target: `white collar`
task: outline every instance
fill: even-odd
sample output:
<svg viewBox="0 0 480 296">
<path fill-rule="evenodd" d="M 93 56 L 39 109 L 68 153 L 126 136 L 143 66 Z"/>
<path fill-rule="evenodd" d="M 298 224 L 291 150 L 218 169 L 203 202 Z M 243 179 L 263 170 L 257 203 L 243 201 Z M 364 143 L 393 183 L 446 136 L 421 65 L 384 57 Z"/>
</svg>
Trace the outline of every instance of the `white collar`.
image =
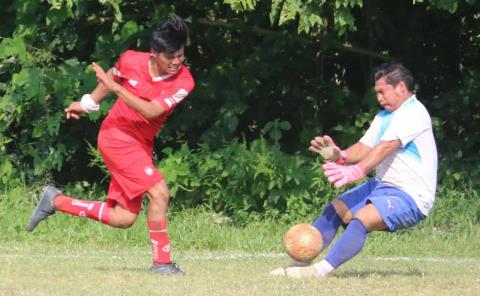
<svg viewBox="0 0 480 296">
<path fill-rule="evenodd" d="M 151 75 L 152 81 L 157 82 L 167 79 L 178 73 L 179 70 L 180 72 L 181 65 L 180 67 L 175 74 L 166 74 L 158 76 L 152 77 Z M 150 58 L 148 61 L 149 69 L 152 64 Z"/>
<path fill-rule="evenodd" d="M 166 75 L 155 76 L 157 77 L 152 77 L 152 81 L 156 82 L 164 80 L 169 78 L 174 75 L 172 74 L 164 74 Z"/>
</svg>

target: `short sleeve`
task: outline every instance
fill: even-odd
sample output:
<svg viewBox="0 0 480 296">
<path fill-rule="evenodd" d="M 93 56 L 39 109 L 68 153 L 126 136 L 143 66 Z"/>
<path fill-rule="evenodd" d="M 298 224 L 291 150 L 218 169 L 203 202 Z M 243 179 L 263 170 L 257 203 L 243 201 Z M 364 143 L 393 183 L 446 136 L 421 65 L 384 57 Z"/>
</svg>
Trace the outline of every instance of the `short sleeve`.
<svg viewBox="0 0 480 296">
<path fill-rule="evenodd" d="M 413 110 L 413 108 L 409 108 L 401 111 L 404 111 L 397 114 L 392 118 L 392 122 L 381 137 L 381 141 L 385 141 L 400 140 L 403 148 L 421 134 L 430 129 L 431 123 L 428 115 L 426 116 L 422 112 L 417 110 Z"/>
<path fill-rule="evenodd" d="M 126 72 L 125 66 L 126 68 L 126 59 L 127 61 L 129 55 L 129 51 L 125 51 L 127 52 L 122 53 L 114 67 L 112 68 L 112 72 L 114 80 L 118 83 L 123 79 L 125 78 L 123 74 L 121 73 Z"/>
<path fill-rule="evenodd" d="M 378 143 L 378 136 L 380 132 L 381 128 L 381 119 L 379 115 L 376 115 L 373 121 L 364 135 L 360 140 L 360 142 L 371 148 L 375 147 Z"/>
<path fill-rule="evenodd" d="M 187 77 L 179 77 L 172 87 L 171 87 L 162 95 L 154 98 L 154 100 L 158 101 L 161 105 L 163 109 L 167 111 L 171 111 L 187 97 L 194 87 L 194 81 L 192 77 L 188 75 Z"/>
</svg>

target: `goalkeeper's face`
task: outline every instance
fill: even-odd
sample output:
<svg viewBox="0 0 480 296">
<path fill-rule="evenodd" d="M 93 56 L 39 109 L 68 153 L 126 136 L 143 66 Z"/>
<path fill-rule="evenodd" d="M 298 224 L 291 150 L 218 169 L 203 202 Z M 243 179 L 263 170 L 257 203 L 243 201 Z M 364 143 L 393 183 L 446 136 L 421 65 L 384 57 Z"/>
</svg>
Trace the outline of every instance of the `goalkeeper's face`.
<svg viewBox="0 0 480 296">
<path fill-rule="evenodd" d="M 386 110 L 390 112 L 396 111 L 395 110 L 400 107 L 402 103 L 408 99 L 412 94 L 406 87 L 404 82 L 402 81 L 398 83 L 395 86 L 387 83 L 385 78 L 381 78 L 375 82 L 375 90 L 377 99 L 380 105 Z"/>
</svg>

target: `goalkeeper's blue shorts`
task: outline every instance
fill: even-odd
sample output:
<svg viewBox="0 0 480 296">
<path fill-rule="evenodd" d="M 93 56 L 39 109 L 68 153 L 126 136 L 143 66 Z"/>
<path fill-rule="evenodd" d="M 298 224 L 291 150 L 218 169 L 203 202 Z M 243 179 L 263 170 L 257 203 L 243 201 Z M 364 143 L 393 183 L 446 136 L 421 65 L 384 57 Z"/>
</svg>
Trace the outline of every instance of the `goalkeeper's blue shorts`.
<svg viewBox="0 0 480 296">
<path fill-rule="evenodd" d="M 388 231 L 394 232 L 400 229 L 409 228 L 417 224 L 422 220 L 425 219 L 425 215 L 421 212 L 412 197 L 405 192 L 388 184 L 382 182 L 377 178 L 372 178 L 367 181 L 340 195 L 338 198 L 345 203 L 352 213 L 352 215 L 369 203 L 373 204 L 380 214 L 384 222 L 388 227 Z"/>
</svg>

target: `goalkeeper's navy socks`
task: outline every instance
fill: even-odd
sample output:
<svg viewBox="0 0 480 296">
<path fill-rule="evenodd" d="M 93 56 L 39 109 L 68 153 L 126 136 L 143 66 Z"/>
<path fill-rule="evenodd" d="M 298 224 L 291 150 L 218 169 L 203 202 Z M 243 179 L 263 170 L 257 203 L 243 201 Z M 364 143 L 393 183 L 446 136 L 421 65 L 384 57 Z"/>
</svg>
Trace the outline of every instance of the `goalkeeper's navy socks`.
<svg viewBox="0 0 480 296">
<path fill-rule="evenodd" d="M 332 248 L 328 254 L 325 258 L 336 270 L 339 266 L 359 253 L 363 247 L 367 237 L 368 233 L 366 228 L 363 223 L 359 220 L 354 218 L 351 221 L 345 231 L 337 241 Z"/>
<path fill-rule="evenodd" d="M 331 203 L 329 203 L 324 210 L 321 215 L 317 218 L 313 224 L 313 226 L 319 230 L 322 236 L 323 242 L 322 249 L 325 249 L 330 243 L 335 236 L 338 229 L 343 223 L 343 222 L 336 212 L 335 209 Z"/>
</svg>

